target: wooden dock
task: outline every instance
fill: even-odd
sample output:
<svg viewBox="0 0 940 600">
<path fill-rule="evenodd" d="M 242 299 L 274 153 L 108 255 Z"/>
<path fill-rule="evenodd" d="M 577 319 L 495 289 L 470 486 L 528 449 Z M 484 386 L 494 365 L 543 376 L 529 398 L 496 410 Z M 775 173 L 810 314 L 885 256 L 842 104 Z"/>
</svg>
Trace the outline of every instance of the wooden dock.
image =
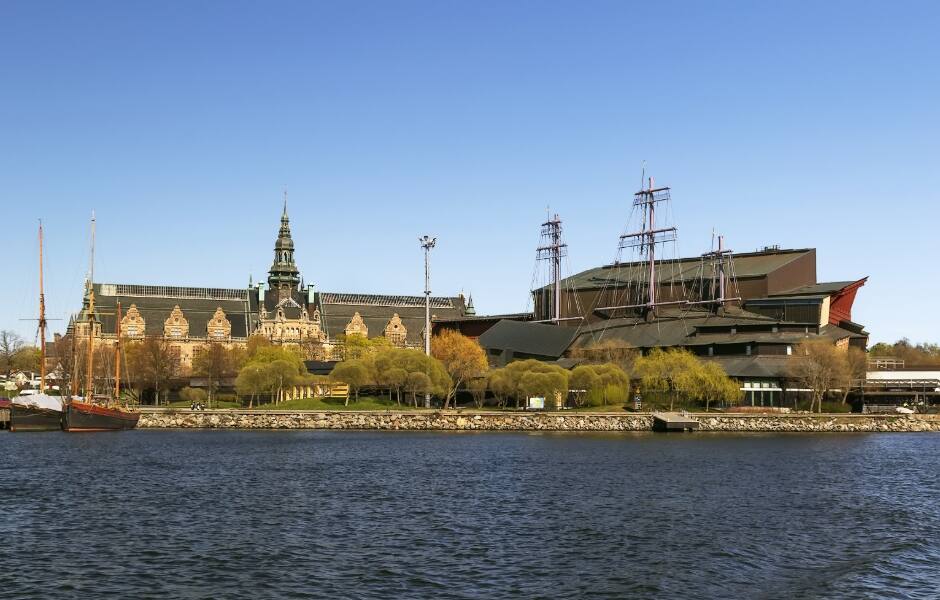
<svg viewBox="0 0 940 600">
<path fill-rule="evenodd" d="M 697 430 L 699 426 L 699 422 L 689 416 L 673 412 L 659 412 L 653 414 L 653 431 L 665 432 L 678 431 L 690 431 Z"/>
</svg>

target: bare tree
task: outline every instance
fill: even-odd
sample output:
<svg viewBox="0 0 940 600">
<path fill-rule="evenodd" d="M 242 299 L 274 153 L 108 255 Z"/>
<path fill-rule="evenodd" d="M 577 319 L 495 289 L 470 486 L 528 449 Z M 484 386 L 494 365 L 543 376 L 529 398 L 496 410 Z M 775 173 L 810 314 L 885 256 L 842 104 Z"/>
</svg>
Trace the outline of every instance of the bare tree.
<svg viewBox="0 0 940 600">
<path fill-rule="evenodd" d="M 127 346 L 126 351 L 128 362 L 128 371 L 132 380 L 137 382 L 138 387 L 152 386 L 156 396 L 156 403 L 160 404 L 160 394 L 171 379 L 180 373 L 180 364 L 179 355 L 163 337 L 151 336 L 140 342 L 135 342 Z"/>
<path fill-rule="evenodd" d="M 0 330 L 0 369 L 8 379 L 14 369 L 15 369 L 16 357 L 18 353 L 24 345 L 24 341 L 19 335 L 12 331 L 6 330 Z"/>
<path fill-rule="evenodd" d="M 237 359 L 234 352 L 218 342 L 210 342 L 206 348 L 193 360 L 193 370 L 195 374 L 205 377 L 208 381 L 208 400 L 210 409 L 221 379 L 237 376 L 238 372 Z"/>
<path fill-rule="evenodd" d="M 805 341 L 798 348 L 798 356 L 793 362 L 790 373 L 804 388 L 808 388 L 812 392 L 810 407 L 811 412 L 816 408 L 822 413 L 822 402 L 831 390 L 850 379 L 848 362 L 845 351 L 837 348 L 827 340 L 818 339 Z"/>
<path fill-rule="evenodd" d="M 842 404 L 845 405 L 848 397 L 856 383 L 865 379 L 867 372 L 867 366 L 868 356 L 866 352 L 858 348 L 853 348 L 849 347 L 846 356 L 846 368 L 844 374 L 846 378 L 842 385 Z"/>
</svg>

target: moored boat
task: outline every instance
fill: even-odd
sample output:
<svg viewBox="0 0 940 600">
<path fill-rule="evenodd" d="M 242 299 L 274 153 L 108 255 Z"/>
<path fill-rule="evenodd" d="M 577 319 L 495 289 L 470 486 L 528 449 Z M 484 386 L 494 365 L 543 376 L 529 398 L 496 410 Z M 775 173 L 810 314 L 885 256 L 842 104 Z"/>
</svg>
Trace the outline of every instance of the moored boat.
<svg viewBox="0 0 940 600">
<path fill-rule="evenodd" d="M 84 400 L 74 396 L 66 403 L 62 429 L 69 432 L 111 431 L 132 429 L 137 426 L 140 414 L 120 405 L 121 343 L 120 326 L 118 330 L 116 343 L 114 347 L 115 369 L 113 395 L 110 399 L 106 397 L 102 402 L 96 402 L 94 395 L 94 342 L 96 318 L 93 278 L 94 274 L 94 254 L 95 220 L 93 215 L 91 225 L 91 255 L 89 273 L 87 284 L 87 308 L 84 313 L 87 320 L 87 361 L 85 382 L 86 387 Z M 116 322 L 121 323 L 121 307 L 119 301 L 117 307 Z"/>
<path fill-rule="evenodd" d="M 141 413 L 115 406 L 111 406 L 76 400 L 71 400 L 66 407 L 63 429 L 70 432 L 82 432 L 120 430 L 132 429 L 136 427 Z"/>
<path fill-rule="evenodd" d="M 62 401 L 60 397 L 43 394 L 35 394 L 24 396 L 19 396 L 12 399 L 10 406 L 10 432 L 43 431 L 60 431 L 63 427 L 63 414 Z"/>
</svg>

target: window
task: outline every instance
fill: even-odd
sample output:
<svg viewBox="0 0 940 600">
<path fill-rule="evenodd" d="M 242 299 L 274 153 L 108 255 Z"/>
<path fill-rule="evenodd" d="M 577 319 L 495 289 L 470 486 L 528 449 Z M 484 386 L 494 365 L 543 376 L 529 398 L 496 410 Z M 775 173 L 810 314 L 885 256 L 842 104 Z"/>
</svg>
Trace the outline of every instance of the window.
<svg viewBox="0 0 940 600">
<path fill-rule="evenodd" d="M 181 337 L 182 333 L 180 327 L 172 327 L 170 333 L 172 338 L 173 337 Z"/>
<path fill-rule="evenodd" d="M 786 350 L 786 354 L 789 356 L 793 354 L 793 349 L 792 345 L 787 345 Z"/>
<path fill-rule="evenodd" d="M 134 337 L 138 335 L 138 330 L 136 325 L 129 325 L 127 328 L 127 335 L 131 337 Z"/>
<path fill-rule="evenodd" d="M 709 346 L 708 349 L 708 356 L 714 356 L 714 348 L 713 346 Z"/>
<path fill-rule="evenodd" d="M 749 343 L 746 347 L 746 355 L 750 356 L 752 353 L 752 348 L 750 344 Z"/>
</svg>

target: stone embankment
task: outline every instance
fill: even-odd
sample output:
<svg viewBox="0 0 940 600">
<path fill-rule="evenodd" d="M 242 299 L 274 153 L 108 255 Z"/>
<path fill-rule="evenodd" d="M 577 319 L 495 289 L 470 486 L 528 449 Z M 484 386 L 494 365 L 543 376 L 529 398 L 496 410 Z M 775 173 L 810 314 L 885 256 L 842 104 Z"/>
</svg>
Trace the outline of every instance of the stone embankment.
<svg viewBox="0 0 940 600">
<path fill-rule="evenodd" d="M 338 411 L 248 411 L 229 410 L 208 411 L 154 411 L 142 413 L 139 428 L 312 429 L 384 430 L 568 431 L 648 431 L 652 429 L 652 415 L 643 413 L 522 413 L 435 411 L 420 412 Z M 698 431 L 751 432 L 909 432 L 940 431 L 940 415 L 925 415 L 733 414 L 700 413 L 689 415 L 700 423 Z"/>
</svg>

